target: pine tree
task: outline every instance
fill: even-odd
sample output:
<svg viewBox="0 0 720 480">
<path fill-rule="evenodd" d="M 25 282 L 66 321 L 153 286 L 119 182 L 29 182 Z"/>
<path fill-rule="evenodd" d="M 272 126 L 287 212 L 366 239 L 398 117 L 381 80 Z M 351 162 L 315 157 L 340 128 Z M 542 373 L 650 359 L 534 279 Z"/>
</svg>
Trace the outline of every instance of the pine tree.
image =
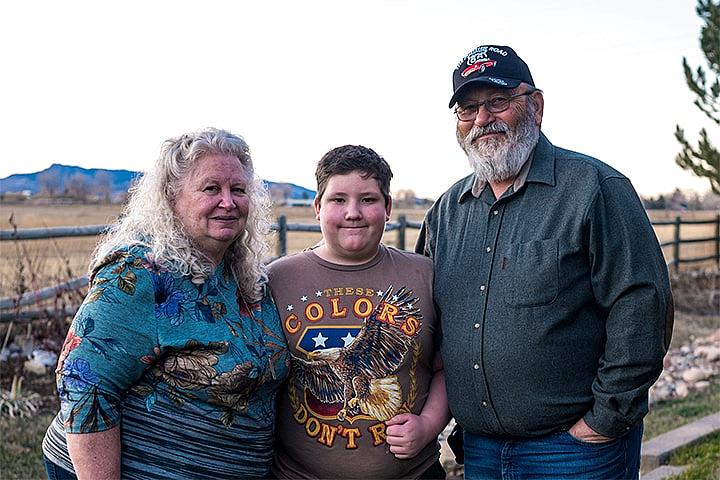
<svg viewBox="0 0 720 480">
<path fill-rule="evenodd" d="M 683 58 L 683 67 L 688 87 L 696 96 L 694 103 L 711 121 L 720 127 L 720 0 L 716 3 L 711 0 L 698 0 L 696 11 L 698 15 L 704 22 L 700 35 L 700 45 L 708 64 L 709 69 L 714 75 L 714 81 L 708 81 L 705 70 L 700 66 L 693 72 L 688 63 L 686 58 Z M 676 125 L 675 136 L 682 146 L 682 151 L 676 156 L 676 163 L 684 169 L 690 170 L 698 176 L 709 178 L 713 192 L 720 194 L 720 152 L 712 143 L 705 128 L 702 128 L 699 135 L 700 139 L 696 147 L 691 146 L 687 140 L 683 129 Z"/>
</svg>

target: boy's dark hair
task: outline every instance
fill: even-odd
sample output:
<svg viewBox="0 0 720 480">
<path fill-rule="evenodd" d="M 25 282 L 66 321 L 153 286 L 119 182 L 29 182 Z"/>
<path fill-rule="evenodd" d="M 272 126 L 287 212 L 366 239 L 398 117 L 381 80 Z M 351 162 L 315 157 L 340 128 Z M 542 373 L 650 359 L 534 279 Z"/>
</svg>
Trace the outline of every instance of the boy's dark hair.
<svg viewBox="0 0 720 480">
<path fill-rule="evenodd" d="M 390 199 L 390 181 L 393 175 L 389 165 L 381 156 L 371 149 L 360 145 L 345 145 L 333 149 L 327 152 L 318 163 L 316 171 L 317 191 L 317 199 L 321 200 L 331 176 L 348 174 L 355 171 L 359 171 L 363 179 L 371 178 L 375 179 L 387 205 Z"/>
</svg>

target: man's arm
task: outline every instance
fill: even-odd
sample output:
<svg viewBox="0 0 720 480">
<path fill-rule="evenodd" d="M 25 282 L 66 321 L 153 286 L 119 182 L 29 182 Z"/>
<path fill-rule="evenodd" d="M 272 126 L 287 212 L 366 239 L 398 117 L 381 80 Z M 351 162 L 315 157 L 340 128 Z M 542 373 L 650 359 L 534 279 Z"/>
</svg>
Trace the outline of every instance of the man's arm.
<svg viewBox="0 0 720 480">
<path fill-rule="evenodd" d="M 636 425 L 647 414 L 647 392 L 662 371 L 662 361 L 669 345 L 673 322 L 673 305 L 666 265 L 654 231 L 638 197 L 627 178 L 613 177 L 604 180 L 585 216 L 586 234 L 593 292 L 599 309 L 605 313 L 605 350 L 599 361 L 597 375 L 592 386 L 595 403 L 582 420 L 595 432 L 606 437 L 618 437 Z"/>
<path fill-rule="evenodd" d="M 445 384 L 445 377 L 441 357 L 438 351 L 435 356 L 433 365 L 434 371 L 427 400 L 420 414 L 416 415 L 409 413 L 397 415 L 386 422 L 387 428 L 387 442 L 390 446 L 390 452 L 400 459 L 406 459 L 414 457 L 426 446 L 435 439 L 448 423 L 451 417 L 448 406 Z"/>
</svg>

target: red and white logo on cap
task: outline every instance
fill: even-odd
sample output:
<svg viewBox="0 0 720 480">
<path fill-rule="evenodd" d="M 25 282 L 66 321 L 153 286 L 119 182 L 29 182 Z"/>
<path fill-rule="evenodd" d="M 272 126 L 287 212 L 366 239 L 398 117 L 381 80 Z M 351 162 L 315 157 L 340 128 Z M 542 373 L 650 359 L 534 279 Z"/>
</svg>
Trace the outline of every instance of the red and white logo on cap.
<svg viewBox="0 0 720 480">
<path fill-rule="evenodd" d="M 483 60 L 472 64 L 465 69 L 461 74 L 462 77 L 466 77 L 473 73 L 477 71 L 484 72 L 486 68 L 493 67 L 498 63 L 494 60 Z"/>
</svg>

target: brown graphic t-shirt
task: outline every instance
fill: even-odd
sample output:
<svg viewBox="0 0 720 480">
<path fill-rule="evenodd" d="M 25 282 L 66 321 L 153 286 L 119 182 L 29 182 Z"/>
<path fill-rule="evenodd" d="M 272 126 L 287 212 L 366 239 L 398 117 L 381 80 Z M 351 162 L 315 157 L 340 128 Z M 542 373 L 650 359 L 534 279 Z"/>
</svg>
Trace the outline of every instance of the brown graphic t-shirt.
<svg viewBox="0 0 720 480">
<path fill-rule="evenodd" d="M 432 366 L 435 349 L 433 337 L 437 325 L 432 300 L 432 265 L 428 258 L 381 245 L 378 255 L 366 264 L 354 266 L 337 265 L 326 261 L 310 251 L 279 259 L 270 265 L 270 283 L 293 358 L 293 370 L 287 388 L 279 393 L 273 473 L 279 478 L 417 478 L 438 458 L 438 443 L 433 441 L 411 460 L 399 460 L 391 453 L 385 439 L 385 421 L 400 413 L 420 413 L 426 400 L 432 375 Z"/>
</svg>

